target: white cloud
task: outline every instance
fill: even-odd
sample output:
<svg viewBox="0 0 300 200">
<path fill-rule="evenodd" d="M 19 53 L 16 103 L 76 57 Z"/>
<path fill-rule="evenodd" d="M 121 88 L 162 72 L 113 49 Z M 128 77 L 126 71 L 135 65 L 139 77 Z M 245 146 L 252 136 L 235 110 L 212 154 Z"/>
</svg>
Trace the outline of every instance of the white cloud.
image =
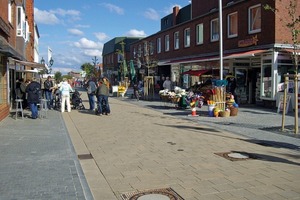
<svg viewBox="0 0 300 200">
<path fill-rule="evenodd" d="M 78 25 L 75 25 L 76 28 L 90 28 L 90 25 L 76 24 Z"/>
<path fill-rule="evenodd" d="M 76 20 L 80 20 L 80 11 L 74 10 L 66 10 L 58 8 L 59 9 L 54 10 L 50 10 L 51 13 L 59 15 L 65 17 L 71 17 L 71 19 Z"/>
<path fill-rule="evenodd" d="M 143 37 L 147 36 L 145 32 L 142 30 L 141 31 L 134 29 L 132 29 L 125 34 L 125 35 L 131 37 Z"/>
<path fill-rule="evenodd" d="M 96 32 L 98 33 L 94 33 L 94 34 L 99 41 L 103 41 L 108 39 L 110 37 L 108 36 L 104 33 L 100 32 Z"/>
<path fill-rule="evenodd" d="M 78 29 L 68 29 L 68 32 L 73 35 L 77 36 L 81 36 L 85 34 L 84 33 Z"/>
<path fill-rule="evenodd" d="M 151 8 L 148 8 L 146 12 L 145 10 L 144 16 L 148 19 L 155 20 L 160 20 L 160 17 L 157 11 Z"/>
<path fill-rule="evenodd" d="M 87 50 L 83 50 L 84 55 L 92 57 L 95 56 L 99 57 L 102 56 L 102 51 L 101 51 L 98 49 L 85 49 Z M 100 60 L 103 58 L 99 59 Z"/>
<path fill-rule="evenodd" d="M 108 9 L 109 9 L 110 12 L 114 12 L 120 15 L 123 15 L 124 14 L 124 10 L 121 8 L 115 5 L 108 3 L 102 3 L 104 4 L 100 4 L 102 5 Z"/>
<path fill-rule="evenodd" d="M 81 38 L 79 41 L 74 43 L 75 46 L 79 48 L 86 49 L 93 49 L 102 48 L 103 46 L 103 44 L 94 42 L 95 41 L 89 40 L 86 38 Z"/>
<path fill-rule="evenodd" d="M 56 16 L 55 14 L 47 11 L 43 11 L 36 8 L 34 8 L 34 12 L 35 20 L 37 23 L 43 24 L 47 24 L 52 25 L 60 23 L 60 21 Z"/>
</svg>

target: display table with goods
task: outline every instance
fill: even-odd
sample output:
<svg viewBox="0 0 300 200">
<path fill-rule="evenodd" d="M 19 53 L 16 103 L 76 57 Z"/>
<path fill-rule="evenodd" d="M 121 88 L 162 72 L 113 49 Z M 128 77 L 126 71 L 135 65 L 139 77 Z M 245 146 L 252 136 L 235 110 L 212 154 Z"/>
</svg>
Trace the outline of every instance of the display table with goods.
<svg viewBox="0 0 300 200">
<path fill-rule="evenodd" d="M 225 80 L 215 80 L 212 85 L 215 85 L 211 90 L 212 95 L 210 96 L 210 100 L 207 100 L 208 110 L 208 116 L 213 117 L 223 117 L 236 116 L 238 111 L 238 104 L 235 103 L 234 96 L 230 93 L 226 93 L 226 89 L 227 81 Z"/>
<path fill-rule="evenodd" d="M 178 108 L 181 103 L 180 102 L 183 96 L 186 96 L 186 92 L 185 90 L 178 87 L 177 88 L 176 86 L 174 91 L 170 91 L 166 89 L 164 90 L 160 90 L 159 93 L 161 99 L 164 104 L 164 106 L 169 106 L 173 107 Z"/>
</svg>

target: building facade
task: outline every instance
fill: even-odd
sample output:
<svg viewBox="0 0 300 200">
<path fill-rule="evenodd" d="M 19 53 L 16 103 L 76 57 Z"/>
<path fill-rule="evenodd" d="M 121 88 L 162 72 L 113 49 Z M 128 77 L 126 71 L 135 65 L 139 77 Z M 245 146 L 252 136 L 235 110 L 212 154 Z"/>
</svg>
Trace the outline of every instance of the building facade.
<svg viewBox="0 0 300 200">
<path fill-rule="evenodd" d="M 38 34 L 37 28 L 34 24 L 34 0 L 0 0 L 0 73 L 0 121 L 8 116 L 13 104 L 15 96 L 15 90 L 16 80 L 20 78 L 25 78 L 25 79 L 33 77 L 38 72 L 33 68 L 43 68 L 44 66 L 33 61 L 38 60 L 37 55 L 37 44 L 35 41 Z"/>
<path fill-rule="evenodd" d="M 157 77 L 158 79 L 163 76 L 170 76 L 174 84 L 183 87 L 188 87 L 195 82 L 201 80 L 201 77 L 196 77 L 182 74 L 190 70 L 200 70 L 204 69 L 210 71 L 213 78 L 220 78 L 220 74 L 225 77 L 227 73 L 232 72 L 237 80 L 238 86 L 236 90 L 240 103 L 263 104 L 270 105 L 268 104 L 275 102 L 277 92 L 281 89 L 277 86 L 283 82 L 283 75 L 292 70 L 294 66 L 290 55 L 293 48 L 292 33 L 287 29 L 286 24 L 291 20 L 286 9 L 286 5 L 289 5 L 289 0 L 278 1 L 268 0 L 253 0 L 249 1 L 243 0 L 223 0 L 222 11 L 222 17 L 223 69 L 220 73 L 220 55 L 219 6 L 217 0 L 208 1 L 202 0 L 192 0 L 191 4 L 181 9 L 174 7 L 173 13 L 161 19 L 161 31 L 135 42 L 130 46 L 130 59 L 139 60 L 142 58 L 142 52 L 156 60 L 158 64 L 156 69 L 151 71 L 152 75 Z M 279 11 L 276 14 L 270 10 L 264 9 L 267 4 Z M 297 4 L 296 13 L 300 12 L 299 3 Z M 147 46 L 150 46 L 148 53 Z"/>
<path fill-rule="evenodd" d="M 130 60 L 130 44 L 141 39 L 140 37 L 117 37 L 113 39 L 104 44 L 102 55 L 103 72 L 104 74 L 103 75 L 107 77 L 111 80 L 112 85 L 117 85 L 119 80 L 120 82 L 122 78 L 122 66 L 124 63 L 124 57 L 127 65 Z"/>
</svg>

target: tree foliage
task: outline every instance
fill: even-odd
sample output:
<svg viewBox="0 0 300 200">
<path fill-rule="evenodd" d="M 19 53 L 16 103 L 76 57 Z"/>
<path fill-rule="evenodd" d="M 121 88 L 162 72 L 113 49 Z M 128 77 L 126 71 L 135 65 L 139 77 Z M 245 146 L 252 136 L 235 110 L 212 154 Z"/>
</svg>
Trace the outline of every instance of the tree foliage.
<svg viewBox="0 0 300 200">
<path fill-rule="evenodd" d="M 85 64 L 81 65 L 81 69 L 86 72 L 86 76 L 89 76 L 94 75 L 94 67 L 95 69 L 94 65 L 93 65 L 90 63 L 83 63 Z"/>
<path fill-rule="evenodd" d="M 57 82 L 61 82 L 62 80 L 62 73 L 58 71 L 56 73 L 55 71 L 54 77 Z"/>
</svg>

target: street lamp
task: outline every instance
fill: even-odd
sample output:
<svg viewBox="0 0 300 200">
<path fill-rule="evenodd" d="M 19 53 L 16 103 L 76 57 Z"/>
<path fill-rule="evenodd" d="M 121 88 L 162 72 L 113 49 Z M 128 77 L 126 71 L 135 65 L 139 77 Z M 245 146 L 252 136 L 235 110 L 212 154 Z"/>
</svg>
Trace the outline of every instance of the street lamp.
<svg viewBox="0 0 300 200">
<path fill-rule="evenodd" d="M 48 64 L 47 65 L 49 69 L 47 71 L 48 74 L 50 74 L 52 70 L 52 68 L 51 68 L 54 62 L 55 61 L 51 58 L 53 57 L 51 57 Z M 45 64 L 45 61 L 43 57 L 42 56 L 41 63 L 41 64 Z"/>
</svg>

